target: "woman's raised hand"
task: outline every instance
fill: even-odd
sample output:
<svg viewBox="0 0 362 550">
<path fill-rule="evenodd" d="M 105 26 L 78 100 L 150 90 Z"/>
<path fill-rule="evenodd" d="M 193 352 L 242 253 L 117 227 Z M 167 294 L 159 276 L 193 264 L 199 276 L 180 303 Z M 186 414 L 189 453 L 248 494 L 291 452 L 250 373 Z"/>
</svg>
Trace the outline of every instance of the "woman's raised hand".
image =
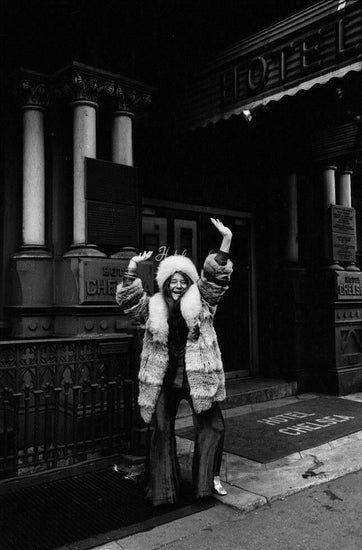
<svg viewBox="0 0 362 550">
<path fill-rule="evenodd" d="M 154 253 L 151 251 L 145 251 L 140 254 L 131 258 L 136 263 L 140 263 L 140 262 L 148 260 L 152 255 Z"/>
<path fill-rule="evenodd" d="M 231 229 L 226 226 L 218 219 L 210 218 L 211 221 L 216 228 L 223 237 L 229 237 L 231 240 L 232 234 Z"/>
<path fill-rule="evenodd" d="M 151 251 L 145 251 L 140 254 L 136 256 L 132 257 L 132 258 L 129 263 L 129 268 L 133 268 L 133 269 L 137 267 L 137 264 L 147 260 L 152 256 L 153 252 Z"/>
</svg>

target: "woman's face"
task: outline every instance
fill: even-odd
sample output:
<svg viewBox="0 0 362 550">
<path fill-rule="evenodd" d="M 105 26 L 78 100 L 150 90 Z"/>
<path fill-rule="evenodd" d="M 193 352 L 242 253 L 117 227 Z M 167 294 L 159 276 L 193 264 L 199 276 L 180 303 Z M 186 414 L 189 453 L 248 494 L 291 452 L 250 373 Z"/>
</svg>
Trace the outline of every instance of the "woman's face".
<svg viewBox="0 0 362 550">
<path fill-rule="evenodd" d="M 176 272 L 172 277 L 169 284 L 170 288 L 171 295 L 174 300 L 178 300 L 188 287 L 188 283 L 184 276 L 180 273 Z"/>
</svg>

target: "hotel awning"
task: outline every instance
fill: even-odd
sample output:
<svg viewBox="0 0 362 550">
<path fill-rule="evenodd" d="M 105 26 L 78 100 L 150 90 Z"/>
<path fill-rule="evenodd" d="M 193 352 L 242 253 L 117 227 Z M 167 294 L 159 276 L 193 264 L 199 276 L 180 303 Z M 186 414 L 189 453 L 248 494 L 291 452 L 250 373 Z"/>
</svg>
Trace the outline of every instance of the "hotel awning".
<svg viewBox="0 0 362 550">
<path fill-rule="evenodd" d="M 227 119 L 235 115 L 239 115 L 243 113 L 243 111 L 253 111 L 256 109 L 263 107 L 272 102 L 276 102 L 287 96 L 291 97 L 303 90 L 306 91 L 317 85 L 323 85 L 335 78 L 343 78 L 348 73 L 352 71 L 362 71 L 362 61 L 356 62 L 329 72 L 306 81 L 302 82 L 297 85 L 254 101 L 248 101 L 226 112 L 208 118 L 201 124 L 198 126 L 203 127 L 210 123 L 215 123 L 222 119 Z"/>
<path fill-rule="evenodd" d="M 362 32 L 360 3 L 354 0 L 344 4 L 338 0 L 325 0 L 274 25 L 240 42 L 208 62 L 194 78 L 178 110 L 180 131 L 199 128 L 247 111 L 252 111 L 288 96 L 293 96 L 300 91 L 307 91 L 317 85 L 323 85 L 335 78 L 340 79 L 351 72 L 358 72 L 362 71 L 361 50 Z"/>
</svg>

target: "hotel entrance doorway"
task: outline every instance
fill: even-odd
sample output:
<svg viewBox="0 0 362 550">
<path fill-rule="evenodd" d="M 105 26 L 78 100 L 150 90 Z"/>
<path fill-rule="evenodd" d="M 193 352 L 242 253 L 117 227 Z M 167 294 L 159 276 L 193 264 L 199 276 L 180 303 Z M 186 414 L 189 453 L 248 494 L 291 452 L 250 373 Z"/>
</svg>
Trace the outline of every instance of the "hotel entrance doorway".
<svg viewBox="0 0 362 550">
<path fill-rule="evenodd" d="M 232 229 L 233 235 L 231 258 L 234 264 L 234 270 L 229 289 L 219 304 L 214 323 L 223 359 L 226 378 L 234 378 L 258 375 L 257 346 L 256 298 L 255 289 L 253 253 L 253 235 L 252 216 L 248 213 L 221 210 L 191 205 L 159 204 L 144 205 L 142 222 L 143 250 L 153 250 L 153 261 L 157 270 L 157 264 L 167 255 L 177 253 L 186 255 L 192 259 L 200 272 L 205 257 L 212 251 L 216 252 L 219 244 L 219 237 L 210 221 L 210 217 L 217 217 Z"/>
</svg>

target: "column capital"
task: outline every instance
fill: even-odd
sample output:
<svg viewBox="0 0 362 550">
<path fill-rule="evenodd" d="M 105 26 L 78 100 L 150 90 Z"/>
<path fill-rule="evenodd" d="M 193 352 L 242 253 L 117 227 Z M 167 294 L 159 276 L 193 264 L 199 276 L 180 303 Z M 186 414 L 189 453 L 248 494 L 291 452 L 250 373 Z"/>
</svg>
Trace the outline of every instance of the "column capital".
<svg viewBox="0 0 362 550">
<path fill-rule="evenodd" d="M 327 170 L 332 170 L 336 171 L 337 170 L 337 166 L 329 164 L 325 164 L 327 165 L 321 165 L 321 172 L 323 172 Z"/>
<path fill-rule="evenodd" d="M 127 116 L 133 117 L 135 112 L 144 106 L 150 104 L 151 100 L 151 96 L 149 93 L 136 90 L 137 89 L 128 89 L 123 86 L 119 83 L 115 83 L 114 92 L 112 96 L 113 110 L 113 114 L 123 114 Z"/>
<path fill-rule="evenodd" d="M 353 173 L 353 171 L 350 166 L 346 165 L 345 167 L 340 167 L 342 168 L 338 169 L 338 173 L 341 175 L 344 174 L 348 174 L 352 175 Z"/>
<path fill-rule="evenodd" d="M 83 73 L 75 67 L 68 67 L 56 75 L 55 92 L 57 96 L 67 98 L 72 104 L 77 103 L 81 103 L 90 104 L 96 107 L 98 105 L 99 91 L 99 84 L 98 79 L 95 75 Z"/>
<path fill-rule="evenodd" d="M 24 69 L 20 69 L 13 75 L 14 91 L 23 109 L 43 110 L 49 105 L 50 93 L 47 75 L 33 71 Z"/>
</svg>

